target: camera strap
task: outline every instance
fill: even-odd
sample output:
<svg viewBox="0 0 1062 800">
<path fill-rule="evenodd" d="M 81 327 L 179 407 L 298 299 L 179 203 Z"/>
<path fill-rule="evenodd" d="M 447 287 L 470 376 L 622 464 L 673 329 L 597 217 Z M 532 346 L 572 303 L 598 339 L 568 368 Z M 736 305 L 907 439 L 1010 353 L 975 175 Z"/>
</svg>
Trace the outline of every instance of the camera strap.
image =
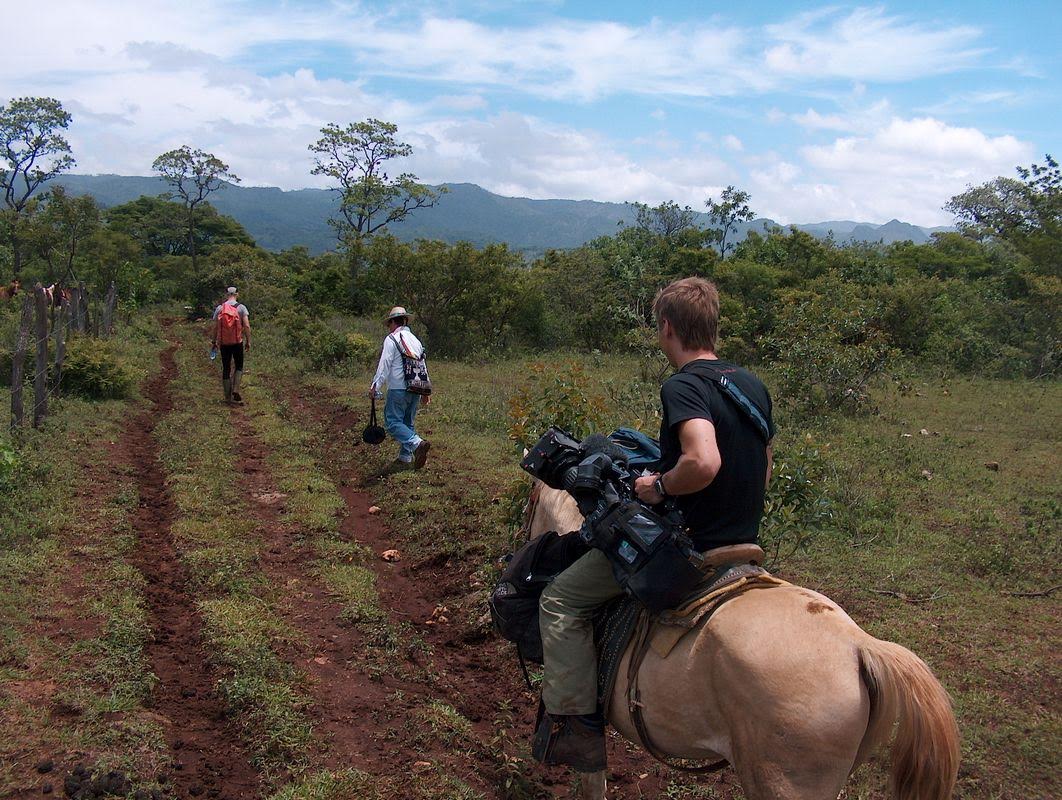
<svg viewBox="0 0 1062 800">
<path fill-rule="evenodd" d="M 724 374 L 718 372 L 703 363 L 697 362 L 682 370 L 702 378 L 717 388 L 724 397 L 728 398 L 739 411 L 751 424 L 763 440 L 765 445 L 769 443 L 771 439 L 770 427 L 764 414 L 752 400 L 729 378 Z"/>
</svg>

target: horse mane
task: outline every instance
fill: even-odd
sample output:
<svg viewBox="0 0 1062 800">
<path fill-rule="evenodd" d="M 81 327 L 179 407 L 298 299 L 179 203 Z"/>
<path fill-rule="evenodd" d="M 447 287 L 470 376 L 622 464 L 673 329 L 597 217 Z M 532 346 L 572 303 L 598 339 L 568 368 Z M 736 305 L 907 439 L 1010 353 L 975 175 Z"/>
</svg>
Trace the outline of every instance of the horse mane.
<svg viewBox="0 0 1062 800">
<path fill-rule="evenodd" d="M 530 539 L 535 538 L 548 530 L 555 530 L 560 533 L 566 533 L 577 530 L 582 526 L 583 518 L 575 501 L 568 492 L 551 488 L 538 479 L 534 479 L 532 491 L 533 502 L 529 504 L 525 525 Z"/>
</svg>

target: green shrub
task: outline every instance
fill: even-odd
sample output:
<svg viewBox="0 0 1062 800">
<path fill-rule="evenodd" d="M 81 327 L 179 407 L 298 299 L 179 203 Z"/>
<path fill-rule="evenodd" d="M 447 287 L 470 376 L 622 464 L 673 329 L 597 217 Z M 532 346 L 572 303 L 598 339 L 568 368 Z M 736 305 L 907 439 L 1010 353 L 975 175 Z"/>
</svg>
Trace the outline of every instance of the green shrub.
<svg viewBox="0 0 1062 800">
<path fill-rule="evenodd" d="M 319 320 L 305 316 L 297 312 L 288 311 L 279 316 L 278 321 L 284 329 L 292 354 L 306 358 L 314 370 L 335 370 L 344 365 L 369 363 L 378 353 L 377 346 L 362 334 L 340 332 Z"/>
<path fill-rule="evenodd" d="M 870 387 L 890 369 L 896 353 L 880 322 L 881 306 L 866 298 L 858 286 L 835 282 L 820 287 L 824 293 L 790 292 L 779 311 L 774 332 L 761 342 L 780 380 L 779 396 L 784 403 L 798 412 L 814 416 L 822 416 L 837 409 L 849 412 L 862 412 L 870 409 Z"/>
<path fill-rule="evenodd" d="M 835 471 L 827 456 L 827 445 L 820 447 L 809 433 L 795 444 L 776 451 L 774 460 L 772 477 L 766 496 L 759 540 L 768 557 L 768 566 L 774 568 L 807 546 L 813 538 L 833 521 L 836 505 L 830 487 L 835 478 Z"/>
<path fill-rule="evenodd" d="M 133 378 L 121 365 L 112 345 L 105 340 L 82 337 L 69 340 L 63 366 L 61 390 L 64 394 L 80 396 L 90 400 L 121 399 L 131 396 L 133 388 Z"/>
<path fill-rule="evenodd" d="M 18 466 L 18 456 L 10 442 L 0 440 L 0 491 L 5 491 L 13 487 Z"/>
<path fill-rule="evenodd" d="M 527 384 L 509 398 L 510 425 L 508 430 L 509 438 L 521 448 L 530 448 L 549 427 L 557 426 L 567 431 L 578 439 L 603 428 L 609 408 L 603 397 L 591 393 L 587 388 L 588 379 L 583 368 L 573 361 L 563 365 L 547 367 L 543 362 L 531 365 L 531 378 Z"/>
</svg>

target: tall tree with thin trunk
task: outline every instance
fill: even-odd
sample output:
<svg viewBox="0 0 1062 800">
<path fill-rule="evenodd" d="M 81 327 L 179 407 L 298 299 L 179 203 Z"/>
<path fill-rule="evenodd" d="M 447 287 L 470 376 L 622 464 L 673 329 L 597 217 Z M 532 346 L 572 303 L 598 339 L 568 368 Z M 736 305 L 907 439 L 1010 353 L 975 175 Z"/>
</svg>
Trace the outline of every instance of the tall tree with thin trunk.
<svg viewBox="0 0 1062 800">
<path fill-rule="evenodd" d="M 241 179 L 231 172 L 229 166 L 212 154 L 185 145 L 177 149 L 166 152 L 155 159 L 151 168 L 175 189 L 166 198 L 179 197 L 185 208 L 189 253 L 192 258 L 193 273 L 197 273 L 198 266 L 195 233 L 197 207 L 204 202 L 208 195 L 219 189 L 227 183 L 239 183 Z"/>
<path fill-rule="evenodd" d="M 12 248 L 14 277 L 20 277 L 22 258 L 20 237 L 22 218 L 35 192 L 47 181 L 76 164 L 69 144 L 60 131 L 67 128 L 72 118 L 58 99 L 42 97 L 14 98 L 0 110 L 0 155 L 7 166 L 0 168 L 0 187 L 3 191 L 9 240 Z"/>
<path fill-rule="evenodd" d="M 735 246 L 734 241 L 727 242 L 730 235 L 736 231 L 737 223 L 750 221 L 756 216 L 748 205 L 750 198 L 749 193 L 729 185 L 722 192 L 718 201 L 713 198 L 707 199 L 705 203 L 709 217 L 713 224 L 719 226 L 716 230 L 716 236 L 720 250 L 720 255 L 725 258 L 728 250 L 732 250 Z"/>
<path fill-rule="evenodd" d="M 337 231 L 340 245 L 352 254 L 351 271 L 356 275 L 359 259 L 357 255 L 364 240 L 385 229 L 389 224 L 400 221 L 417 209 L 434 206 L 443 190 L 435 190 L 419 183 L 416 175 L 407 172 L 391 178 L 386 171 L 387 162 L 412 155 L 412 146 L 396 140 L 397 128 L 395 124 L 371 118 L 362 122 L 352 123 L 343 128 L 333 123 L 321 129 L 322 138 L 308 147 L 316 156 L 311 174 L 328 176 L 336 183 L 331 187 L 340 197 L 340 216 L 329 221 Z"/>
</svg>

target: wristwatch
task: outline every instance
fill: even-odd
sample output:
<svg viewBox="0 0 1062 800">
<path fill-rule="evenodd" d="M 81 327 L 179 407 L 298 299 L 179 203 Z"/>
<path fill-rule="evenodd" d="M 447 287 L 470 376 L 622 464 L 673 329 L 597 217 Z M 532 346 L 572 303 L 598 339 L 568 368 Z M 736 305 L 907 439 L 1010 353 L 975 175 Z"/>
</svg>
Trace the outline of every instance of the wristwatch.
<svg viewBox="0 0 1062 800">
<path fill-rule="evenodd" d="M 660 496 L 666 499 L 671 496 L 665 489 L 663 484 L 662 474 L 657 476 L 654 482 L 654 488 Z"/>
</svg>

